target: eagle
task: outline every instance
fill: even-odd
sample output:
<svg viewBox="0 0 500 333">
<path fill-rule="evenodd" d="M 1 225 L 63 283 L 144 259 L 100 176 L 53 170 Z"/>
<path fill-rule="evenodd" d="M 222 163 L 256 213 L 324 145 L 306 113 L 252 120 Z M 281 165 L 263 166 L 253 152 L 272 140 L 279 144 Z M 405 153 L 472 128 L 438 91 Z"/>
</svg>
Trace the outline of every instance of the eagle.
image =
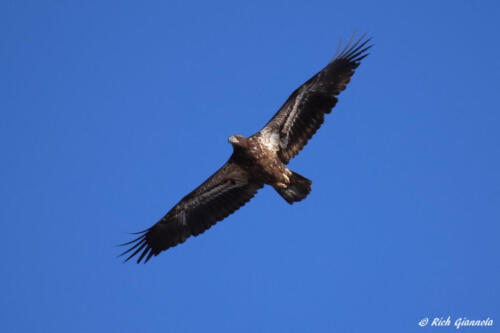
<svg viewBox="0 0 500 333">
<path fill-rule="evenodd" d="M 228 161 L 202 184 L 184 197 L 154 225 L 147 229 L 134 234 L 139 235 L 136 239 L 120 245 L 130 247 L 119 256 L 127 255 L 126 262 L 138 254 L 137 263 L 149 261 L 152 256 L 156 256 L 163 251 L 182 243 L 191 236 L 199 235 L 243 206 L 266 184 L 272 186 L 287 203 L 291 204 L 305 199 L 311 190 L 312 181 L 287 168 L 289 161 L 299 153 L 323 123 L 325 114 L 329 113 L 336 104 L 338 94 L 344 90 L 361 61 L 368 55 L 367 51 L 373 46 L 369 44 L 371 39 L 364 36 L 354 41 L 354 35 L 345 47 L 340 43 L 333 59 L 319 72 L 294 91 L 268 123 L 258 132 L 247 138 L 238 134 L 230 136 L 228 140 L 234 150 Z"/>
</svg>

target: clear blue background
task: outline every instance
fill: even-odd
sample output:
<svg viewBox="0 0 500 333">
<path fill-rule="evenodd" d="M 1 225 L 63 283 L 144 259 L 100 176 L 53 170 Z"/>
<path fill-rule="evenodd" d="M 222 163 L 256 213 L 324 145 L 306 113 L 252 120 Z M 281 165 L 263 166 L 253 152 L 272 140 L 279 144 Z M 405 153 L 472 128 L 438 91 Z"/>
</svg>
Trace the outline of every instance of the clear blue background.
<svg viewBox="0 0 500 333">
<path fill-rule="evenodd" d="M 272 2 L 92 1 L 2 1 L 0 8 L 0 84 L 1 218 L 0 332 L 424 332 L 433 329 L 416 325 L 423 317 L 445 316 L 495 320 L 496 327 L 470 329 L 479 332 L 497 330 L 500 325 L 500 199 L 499 30 L 500 5 L 495 1 L 458 1 L 424 2 L 344 1 Z M 266 123 L 290 93 L 330 60 L 341 39 L 349 39 L 355 30 L 372 35 L 375 45 L 320 131 L 290 166 L 313 181 L 313 190 L 308 199 L 291 207 L 268 187 L 246 206 L 210 231 L 152 259 L 147 265 L 122 264 L 116 244 L 130 240 L 129 232 L 146 229 L 226 161 L 232 150 L 226 138 L 233 133 L 251 135 Z"/>
</svg>

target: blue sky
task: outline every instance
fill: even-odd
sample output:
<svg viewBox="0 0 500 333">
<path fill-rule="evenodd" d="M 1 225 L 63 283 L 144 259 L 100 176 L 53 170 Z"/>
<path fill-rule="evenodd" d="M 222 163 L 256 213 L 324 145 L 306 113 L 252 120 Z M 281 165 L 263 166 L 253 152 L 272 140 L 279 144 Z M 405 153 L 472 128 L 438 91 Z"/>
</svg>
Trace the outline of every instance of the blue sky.
<svg viewBox="0 0 500 333">
<path fill-rule="evenodd" d="M 500 321 L 500 174 L 500 118 L 498 105 L 500 5 L 493 1 L 388 2 L 384 1 L 235 2 L 127 1 L 3 1 L 0 5 L 0 120 L 2 257 L 0 312 L 1 332 L 425 332 L 434 328 L 417 326 L 420 319 L 446 316 Z M 376 45 L 365 60 L 321 129 L 289 167 L 314 181 L 312 192 L 306 201 L 290 206 L 271 189 L 264 189 L 246 206 L 202 235 L 151 260 L 147 265 L 125 264 L 115 257 L 121 252 L 115 245 L 131 239 L 127 233 L 147 228 L 224 163 L 232 151 L 226 137 L 236 133 L 250 135 L 262 128 L 291 92 L 331 60 L 340 39 L 348 40 L 354 31 L 369 33 Z M 474 328 L 469 331 L 494 331 L 487 328 Z"/>
</svg>

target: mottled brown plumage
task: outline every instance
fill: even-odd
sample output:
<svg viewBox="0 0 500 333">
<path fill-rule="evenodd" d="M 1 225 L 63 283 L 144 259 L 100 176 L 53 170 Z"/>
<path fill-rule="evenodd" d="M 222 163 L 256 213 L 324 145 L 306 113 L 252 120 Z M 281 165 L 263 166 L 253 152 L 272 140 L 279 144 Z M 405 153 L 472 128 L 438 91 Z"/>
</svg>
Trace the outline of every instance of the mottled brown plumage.
<svg viewBox="0 0 500 333">
<path fill-rule="evenodd" d="M 214 174 L 192 192 L 186 196 L 152 227 L 140 233 L 137 238 L 122 245 L 133 245 L 121 255 L 129 254 L 127 260 L 139 254 L 137 262 L 146 262 L 152 257 L 167 249 L 183 242 L 190 236 L 197 236 L 238 209 L 251 199 L 264 184 L 271 185 L 290 204 L 304 199 L 311 191 L 311 181 L 285 167 L 290 159 L 297 155 L 323 123 L 325 114 L 330 113 L 337 101 L 337 95 L 344 90 L 355 70 L 359 65 L 361 60 L 368 55 L 366 51 L 372 46 L 367 44 L 369 40 L 362 37 L 354 43 L 350 42 L 326 67 L 293 92 L 281 108 L 260 131 L 248 138 L 238 135 L 230 136 L 229 141 L 233 146 L 233 153 L 227 162 Z"/>
</svg>

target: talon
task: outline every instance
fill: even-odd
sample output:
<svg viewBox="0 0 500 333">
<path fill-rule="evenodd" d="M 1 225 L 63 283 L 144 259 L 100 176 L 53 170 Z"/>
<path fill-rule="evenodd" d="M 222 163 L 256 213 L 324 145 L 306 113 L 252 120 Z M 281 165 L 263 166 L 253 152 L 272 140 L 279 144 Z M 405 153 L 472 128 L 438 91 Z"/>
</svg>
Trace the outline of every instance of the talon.
<svg viewBox="0 0 500 333">
<path fill-rule="evenodd" d="M 289 184 L 290 182 L 290 178 L 285 174 L 283 174 L 283 176 L 285 180 L 285 182 Z"/>
<path fill-rule="evenodd" d="M 280 188 L 285 188 L 283 189 L 287 188 L 287 185 L 283 183 L 279 182 L 280 183 L 276 183 L 276 186 Z"/>
</svg>

